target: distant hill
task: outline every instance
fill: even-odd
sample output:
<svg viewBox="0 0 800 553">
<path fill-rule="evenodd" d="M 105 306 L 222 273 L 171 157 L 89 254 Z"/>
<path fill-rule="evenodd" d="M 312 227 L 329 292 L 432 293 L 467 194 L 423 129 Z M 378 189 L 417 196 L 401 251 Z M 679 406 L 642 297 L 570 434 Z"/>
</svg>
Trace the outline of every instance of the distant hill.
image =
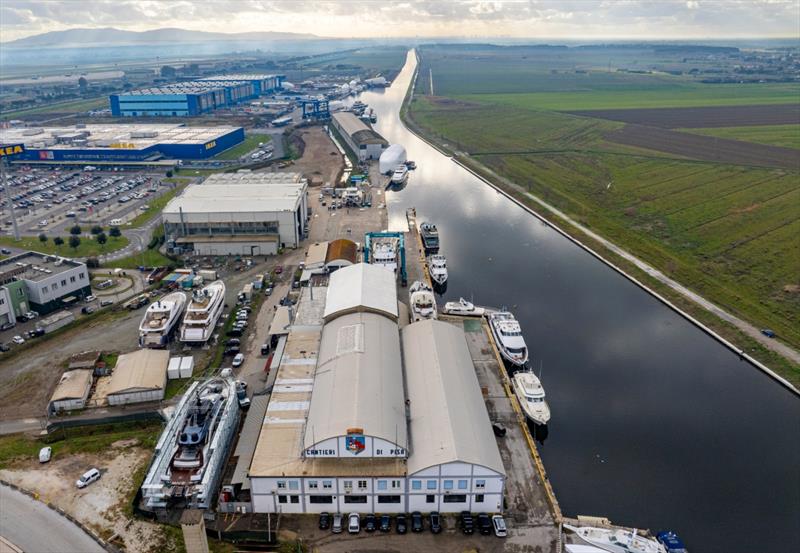
<svg viewBox="0 0 800 553">
<path fill-rule="evenodd" d="M 62 31 L 53 31 L 2 43 L 4 47 L 38 47 L 76 45 L 80 46 L 95 45 L 137 45 L 167 43 L 230 42 L 255 42 L 320 39 L 317 35 L 283 32 L 264 32 L 224 33 L 196 31 L 174 28 L 165 28 L 139 32 L 122 30 L 114 28 L 76 28 Z"/>
</svg>

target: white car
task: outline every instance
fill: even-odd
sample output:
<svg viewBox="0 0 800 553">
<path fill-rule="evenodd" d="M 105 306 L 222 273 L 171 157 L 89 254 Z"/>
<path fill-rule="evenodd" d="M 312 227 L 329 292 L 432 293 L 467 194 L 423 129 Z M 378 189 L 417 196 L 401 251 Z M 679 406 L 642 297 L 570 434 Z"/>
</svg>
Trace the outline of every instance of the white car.
<svg viewBox="0 0 800 553">
<path fill-rule="evenodd" d="M 46 463 L 50 461 L 52 453 L 52 448 L 48 446 L 42 448 L 39 452 L 38 458 L 40 463 Z"/>
<path fill-rule="evenodd" d="M 503 516 L 498 514 L 492 515 L 492 523 L 495 535 L 495 536 L 500 537 L 507 537 L 507 528 Z"/>
<path fill-rule="evenodd" d="M 234 358 L 232 362 L 232 366 L 235 367 L 240 367 L 242 364 L 244 360 L 244 356 L 242 353 L 238 353 Z"/>
<path fill-rule="evenodd" d="M 24 318 L 29 321 L 34 319 L 38 317 L 38 313 L 36 312 L 30 311 L 23 314 L 23 318 Z"/>
<path fill-rule="evenodd" d="M 85 300 L 87 303 L 96 300 L 96 296 L 92 295 L 90 295 L 86 297 Z"/>
<path fill-rule="evenodd" d="M 12 342 L 18 345 L 21 345 L 25 343 L 25 339 L 18 335 L 17 335 L 12 338 Z"/>
<path fill-rule="evenodd" d="M 99 479 L 101 474 L 97 468 L 92 468 L 84 473 L 76 482 L 76 486 L 81 489 L 85 487 Z"/>
<path fill-rule="evenodd" d="M 351 534 L 356 534 L 360 532 L 360 515 L 357 513 L 351 513 L 348 517 L 348 532 Z"/>
</svg>

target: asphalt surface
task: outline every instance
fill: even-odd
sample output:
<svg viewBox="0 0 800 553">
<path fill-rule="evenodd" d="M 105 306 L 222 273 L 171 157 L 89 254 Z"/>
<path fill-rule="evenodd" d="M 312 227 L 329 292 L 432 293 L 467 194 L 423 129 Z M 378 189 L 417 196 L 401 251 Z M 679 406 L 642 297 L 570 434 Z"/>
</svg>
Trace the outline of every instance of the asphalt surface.
<svg viewBox="0 0 800 553">
<path fill-rule="evenodd" d="M 80 528 L 42 503 L 33 499 L 26 495 L 6 486 L 0 485 L 0 535 L 27 552 L 44 553 L 103 553 L 104 549 Z"/>
</svg>

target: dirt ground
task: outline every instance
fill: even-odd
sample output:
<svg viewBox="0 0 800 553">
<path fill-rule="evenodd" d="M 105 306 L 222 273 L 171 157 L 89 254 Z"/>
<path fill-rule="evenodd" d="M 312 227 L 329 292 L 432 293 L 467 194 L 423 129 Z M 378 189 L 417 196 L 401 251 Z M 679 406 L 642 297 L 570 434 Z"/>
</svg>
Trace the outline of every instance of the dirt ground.
<svg viewBox="0 0 800 553">
<path fill-rule="evenodd" d="M 295 133 L 304 142 L 305 146 L 302 157 L 286 170 L 300 172 L 306 177 L 312 186 L 317 181 L 332 185 L 338 181 L 344 166 L 341 154 L 321 126 L 313 126 L 300 129 Z"/>
<path fill-rule="evenodd" d="M 577 115 L 666 128 L 697 128 L 763 125 L 782 125 L 791 123 L 800 124 L 800 104 L 780 104 L 778 105 L 721 106 L 674 108 L 611 109 L 607 110 L 585 110 L 568 112 Z"/>
<path fill-rule="evenodd" d="M 123 510 L 128 492 L 134 485 L 131 479 L 137 468 L 148 462 L 151 452 L 124 441 L 113 443 L 112 449 L 100 455 L 77 454 L 53 458 L 50 463 L 43 465 L 34 460 L 0 471 L 1 478 L 39 495 L 40 500 L 56 505 L 87 526 L 93 529 L 105 539 L 111 538 L 115 533 L 118 537 L 114 541 L 129 551 L 147 551 L 141 544 L 149 544 L 156 548 L 164 539 L 159 525 L 139 520 L 131 520 L 126 517 Z M 97 481 L 80 491 L 74 484 L 81 474 L 92 467 L 98 468 L 103 476 Z"/>
</svg>

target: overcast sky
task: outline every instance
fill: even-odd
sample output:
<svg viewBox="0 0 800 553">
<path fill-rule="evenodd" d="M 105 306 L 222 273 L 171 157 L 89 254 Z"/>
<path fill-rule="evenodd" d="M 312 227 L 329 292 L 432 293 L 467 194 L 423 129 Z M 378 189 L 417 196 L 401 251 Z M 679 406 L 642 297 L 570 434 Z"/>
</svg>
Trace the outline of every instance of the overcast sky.
<svg viewBox="0 0 800 553">
<path fill-rule="evenodd" d="M 354 0 L 348 1 L 266 0 L 0 0 L 0 40 L 5 41 L 43 32 L 78 27 L 114 27 L 137 31 L 166 27 L 225 32 L 256 31 L 294 31 L 333 37 L 396 37 L 400 36 L 443 37 L 519 37 L 541 39 L 636 38 L 641 39 L 764 37 L 797 37 L 800 33 L 800 0 L 522 0 L 500 1 L 458 0 L 443 1 L 421 0 Z"/>
</svg>

